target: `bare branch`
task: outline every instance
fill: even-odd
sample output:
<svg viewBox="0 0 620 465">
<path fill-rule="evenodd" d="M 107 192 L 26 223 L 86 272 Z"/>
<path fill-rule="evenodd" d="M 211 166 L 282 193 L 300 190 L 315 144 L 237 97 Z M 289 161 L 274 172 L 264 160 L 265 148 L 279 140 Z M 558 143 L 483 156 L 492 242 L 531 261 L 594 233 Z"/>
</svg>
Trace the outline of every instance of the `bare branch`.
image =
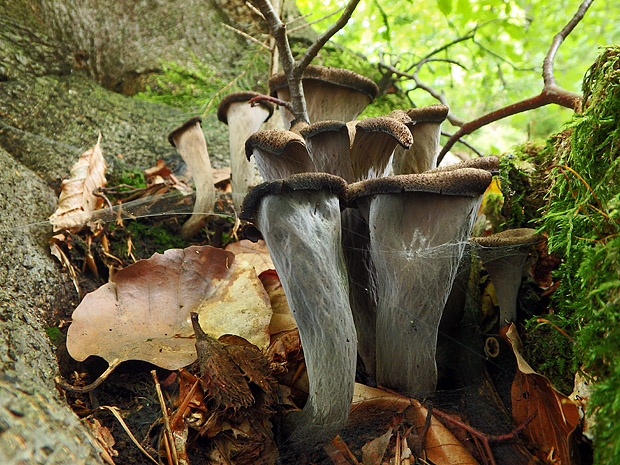
<svg viewBox="0 0 620 465">
<path fill-rule="evenodd" d="M 553 66 L 555 56 L 559 47 L 576 26 L 583 18 L 590 5 L 592 4 L 593 0 L 584 0 L 573 17 L 561 31 L 554 36 L 552 43 L 546 56 L 543 63 L 543 76 L 545 87 L 556 85 L 555 80 Z"/>
<path fill-rule="evenodd" d="M 303 73 L 312 60 L 331 37 L 346 24 L 360 0 L 350 0 L 339 19 L 310 46 L 299 61 L 295 62 L 287 36 L 286 25 L 281 21 L 269 0 L 253 0 L 253 4 L 258 8 L 267 22 L 279 52 L 283 70 L 287 78 L 293 112 L 296 119 L 302 119 L 308 122 L 308 117 L 302 82 Z"/>
<path fill-rule="evenodd" d="M 338 9 L 333 12 L 326 15 L 320 18 L 288 30 L 288 34 L 292 34 L 292 33 L 305 28 L 322 21 L 330 17 L 335 15 L 344 10 L 344 7 Z M 288 23 L 286 25 L 290 25 L 292 21 Z"/>
<path fill-rule="evenodd" d="M 231 26 L 224 23 L 221 23 L 222 25 L 228 29 L 229 29 L 256 44 L 264 48 L 269 51 L 271 51 L 269 47 L 269 46 L 248 34 Z"/>
<path fill-rule="evenodd" d="M 417 72 L 422 65 L 430 61 L 439 61 L 440 59 L 425 58 L 425 59 L 419 62 L 418 67 L 414 73 L 403 72 L 388 64 L 383 59 L 383 54 L 379 51 L 379 65 L 389 71 L 396 75 L 410 79 L 414 81 L 416 85 L 415 89 L 421 89 L 425 91 L 441 103 L 449 107 L 448 103 L 445 96 L 432 87 L 422 82 L 418 77 Z M 447 118 L 452 125 L 457 126 L 462 126 L 465 122 L 459 118 L 450 111 Z M 462 66 L 460 63 L 448 59 L 442 60 Z"/>
<path fill-rule="evenodd" d="M 315 12 L 310 12 L 292 19 L 286 23 L 287 27 L 294 23 L 304 19 L 312 15 Z"/>
<path fill-rule="evenodd" d="M 297 67 L 300 71 L 300 76 L 313 59 L 315 58 L 319 51 L 332 36 L 345 26 L 358 4 L 360 0 L 350 0 L 340 18 L 313 43 L 306 51 L 303 56 L 299 61 Z"/>
<path fill-rule="evenodd" d="M 475 153 L 480 157 L 484 156 L 482 152 L 481 152 L 468 142 L 462 139 L 458 141 L 458 142 L 464 145 Z M 452 134 L 449 133 L 445 131 L 441 131 L 441 135 L 447 137 L 452 137 Z M 465 161 L 467 158 L 457 154 L 454 154 L 462 160 Z"/>
<path fill-rule="evenodd" d="M 293 113 L 293 108 L 290 102 L 286 101 L 267 95 L 258 95 L 248 100 L 248 103 L 253 106 L 255 103 L 266 102 L 273 103 L 277 105 L 281 106 L 287 109 Z"/>
<path fill-rule="evenodd" d="M 543 63 L 543 73 L 544 87 L 539 95 L 512 104 L 491 112 L 465 124 L 448 139 L 438 156 L 438 165 L 445 155 L 460 138 L 486 125 L 512 115 L 544 106 L 550 104 L 555 104 L 576 110 L 580 107 L 581 98 L 579 94 L 566 90 L 556 85 L 553 70 L 553 61 L 560 45 L 582 19 L 593 0 L 584 0 L 575 14 L 567 24 L 554 38 Z"/>
</svg>

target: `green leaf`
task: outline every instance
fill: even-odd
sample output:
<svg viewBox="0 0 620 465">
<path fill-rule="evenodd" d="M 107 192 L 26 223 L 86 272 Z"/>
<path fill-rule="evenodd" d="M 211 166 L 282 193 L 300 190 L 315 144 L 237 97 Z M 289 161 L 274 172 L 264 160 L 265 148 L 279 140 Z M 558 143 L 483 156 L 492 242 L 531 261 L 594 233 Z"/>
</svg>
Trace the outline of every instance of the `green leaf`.
<svg viewBox="0 0 620 465">
<path fill-rule="evenodd" d="M 444 15 L 448 16 L 452 11 L 452 0 L 437 0 L 437 4 L 439 9 Z"/>
</svg>

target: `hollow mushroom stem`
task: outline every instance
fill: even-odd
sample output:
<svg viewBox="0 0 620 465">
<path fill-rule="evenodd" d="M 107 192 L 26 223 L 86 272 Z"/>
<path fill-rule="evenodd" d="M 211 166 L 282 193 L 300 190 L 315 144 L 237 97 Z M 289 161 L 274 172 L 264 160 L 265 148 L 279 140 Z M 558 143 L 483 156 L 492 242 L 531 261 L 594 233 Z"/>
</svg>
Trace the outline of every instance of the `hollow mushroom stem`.
<svg viewBox="0 0 620 465">
<path fill-rule="evenodd" d="M 322 445 L 330 441 L 344 425 L 348 415 L 354 388 L 357 340 L 348 298 L 348 284 L 341 244 L 340 203 L 346 189 L 346 182 L 341 178 L 323 173 L 306 173 L 259 185 L 250 192 L 244 201 L 242 218 L 255 221 L 265 240 L 299 330 L 309 378 L 309 396 L 302 411 L 289 413 L 285 418 L 283 428 L 287 446 L 307 448 Z"/>
<path fill-rule="evenodd" d="M 408 126 L 413 137 L 413 145 L 408 149 L 397 147 L 394 153 L 393 166 L 394 174 L 404 174 L 421 173 L 427 171 L 436 167 L 439 150 L 439 146 L 441 131 L 441 125 L 448 115 L 449 109 L 446 105 L 437 104 L 428 106 L 409 109 L 406 113 L 411 120 L 411 122 Z"/>
<path fill-rule="evenodd" d="M 171 144 L 176 147 L 179 153 L 188 166 L 194 180 L 196 188 L 196 198 L 192 215 L 182 226 L 181 235 L 185 240 L 194 236 L 204 225 L 204 220 L 213 210 L 215 199 L 215 190 L 209 156 L 204 135 L 201 128 L 201 117 L 194 117 L 189 120 L 169 134 L 168 139 Z"/>
<path fill-rule="evenodd" d="M 482 237 L 475 237 L 470 240 L 479 246 L 477 250 L 483 264 L 489 274 L 494 287 L 500 308 L 499 323 L 500 328 L 509 323 L 517 321 L 517 299 L 523 275 L 523 268 L 533 244 L 539 241 L 539 236 L 535 229 L 525 228 L 518 228 Z"/>
<path fill-rule="evenodd" d="M 232 197 L 235 210 L 240 214 L 242 201 L 251 186 L 255 185 L 255 164 L 253 159 L 247 160 L 245 154 L 245 142 L 249 136 L 259 130 L 262 124 L 273 115 L 273 106 L 266 102 L 262 102 L 252 105 L 247 102 L 251 99 L 261 95 L 250 91 L 232 92 L 223 98 L 218 107 L 217 118 L 229 126 L 229 142 L 231 166 L 231 179 Z"/>
<path fill-rule="evenodd" d="M 491 179 L 490 172 L 473 169 L 464 169 L 434 174 L 414 174 L 367 180 L 349 186 L 349 199 L 367 211 L 370 236 L 370 252 L 376 272 L 377 288 L 377 319 L 376 324 L 377 358 L 376 375 L 378 384 L 391 388 L 410 396 L 422 396 L 434 391 L 437 383 L 436 348 L 439 322 L 482 196 Z"/>
</svg>

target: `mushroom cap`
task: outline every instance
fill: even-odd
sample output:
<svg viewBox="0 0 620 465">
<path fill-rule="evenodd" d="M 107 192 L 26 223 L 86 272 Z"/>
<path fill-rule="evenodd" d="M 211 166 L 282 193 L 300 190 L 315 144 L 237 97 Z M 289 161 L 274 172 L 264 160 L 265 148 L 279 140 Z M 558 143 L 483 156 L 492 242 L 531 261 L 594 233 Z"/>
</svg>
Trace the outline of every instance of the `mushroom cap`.
<svg viewBox="0 0 620 465">
<path fill-rule="evenodd" d="M 192 127 L 197 123 L 201 124 L 202 120 L 201 116 L 196 116 L 191 118 L 174 130 L 168 135 L 168 140 L 170 144 L 174 147 L 176 147 L 175 139 L 184 132 Z"/>
<path fill-rule="evenodd" d="M 305 150 L 305 142 L 303 138 L 296 133 L 290 131 L 275 129 L 255 132 L 245 141 L 245 152 L 249 161 L 255 147 L 274 155 L 280 156 L 288 149 L 291 144 L 298 145 Z"/>
<path fill-rule="evenodd" d="M 390 115 L 388 116 L 381 116 L 369 118 L 360 121 L 355 124 L 356 133 L 361 130 L 366 133 L 381 132 L 388 134 L 396 140 L 398 144 L 407 149 L 410 148 L 413 143 L 413 137 L 405 124 Z"/>
<path fill-rule="evenodd" d="M 483 247 L 508 247 L 534 244 L 540 240 L 540 236 L 535 229 L 527 228 L 516 228 L 507 230 L 494 234 L 488 236 L 476 237 L 471 238 L 472 241 Z"/>
<path fill-rule="evenodd" d="M 488 171 L 470 168 L 452 170 L 432 173 L 426 172 L 418 174 L 398 175 L 381 178 L 375 178 L 349 185 L 347 191 L 347 200 L 352 206 L 359 198 L 381 194 L 392 194 L 404 192 L 422 192 L 458 196 L 466 196 L 473 197 L 483 194 L 493 178 Z"/>
<path fill-rule="evenodd" d="M 372 80 L 346 69 L 327 67 L 315 65 L 309 65 L 304 72 L 302 78 L 304 80 L 311 80 L 320 81 L 352 89 L 364 93 L 373 101 L 379 93 L 379 88 Z M 288 86 L 288 82 L 285 73 L 279 73 L 272 76 L 269 80 L 269 87 L 271 96 L 277 96 L 277 91 Z"/>
<path fill-rule="evenodd" d="M 338 121 L 328 120 L 326 121 L 322 121 L 311 124 L 303 123 L 299 123 L 291 128 L 293 130 L 297 132 L 305 139 L 311 138 L 319 134 L 326 132 L 337 132 L 341 130 L 346 126 L 346 122 Z"/>
<path fill-rule="evenodd" d="M 486 157 L 481 157 L 475 158 L 458 163 L 450 165 L 435 168 L 427 172 L 432 173 L 450 171 L 463 168 L 472 168 L 485 170 L 497 175 L 499 171 L 499 158 L 495 156 L 490 156 Z"/>
<path fill-rule="evenodd" d="M 234 92 L 227 95 L 220 101 L 217 112 L 218 120 L 228 125 L 227 116 L 228 108 L 233 103 L 239 103 L 248 101 L 253 98 L 262 95 L 252 91 L 240 91 L 238 92 Z M 269 116 L 263 121 L 267 121 L 272 115 L 275 107 L 267 102 L 259 101 L 259 104 L 269 111 Z"/>
<path fill-rule="evenodd" d="M 345 199 L 347 187 L 346 181 L 340 177 L 325 173 L 301 173 L 290 176 L 286 178 L 262 183 L 253 188 L 246 196 L 243 203 L 240 218 L 249 221 L 254 221 L 260 205 L 261 199 L 269 195 L 275 195 L 295 191 L 327 191 L 341 199 Z"/>
<path fill-rule="evenodd" d="M 415 122 L 434 122 L 438 123 L 442 122 L 446 119 L 449 112 L 449 107 L 442 104 L 434 104 L 434 105 L 412 108 L 406 111 L 407 115 Z"/>
</svg>

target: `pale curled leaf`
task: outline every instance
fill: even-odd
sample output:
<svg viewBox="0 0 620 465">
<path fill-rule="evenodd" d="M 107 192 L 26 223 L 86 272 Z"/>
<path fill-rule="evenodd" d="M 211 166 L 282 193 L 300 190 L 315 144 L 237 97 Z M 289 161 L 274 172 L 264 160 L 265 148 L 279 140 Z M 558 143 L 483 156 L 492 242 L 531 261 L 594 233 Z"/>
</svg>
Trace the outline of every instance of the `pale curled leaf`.
<svg viewBox="0 0 620 465">
<path fill-rule="evenodd" d="M 354 425 L 358 422 L 368 422 L 368 411 L 375 412 L 379 411 L 394 412 L 406 412 L 405 417 L 415 428 L 419 432 L 423 432 L 428 411 L 420 402 L 415 399 L 400 395 L 394 394 L 364 385 L 356 383 L 354 393 L 349 421 L 349 425 Z M 435 463 L 445 465 L 479 465 L 467 450 L 456 438 L 436 417 L 432 416 L 428 430 L 425 437 L 425 448 L 426 460 L 430 463 Z"/>
<path fill-rule="evenodd" d="M 84 152 L 70 170 L 69 178 L 62 181 L 61 192 L 59 198 L 59 207 L 49 219 L 55 230 L 63 229 L 74 230 L 79 230 L 88 222 L 91 212 L 97 209 L 103 200 L 92 193 L 97 189 L 106 185 L 105 173 L 107 168 L 100 146 L 101 134 L 94 147 Z"/>
<path fill-rule="evenodd" d="M 237 262 L 233 254 L 208 246 L 193 246 L 185 249 L 171 249 L 162 254 L 154 254 L 150 259 L 142 260 L 117 272 L 109 283 L 87 295 L 75 311 L 67 336 L 67 349 L 72 357 L 81 361 L 92 355 L 98 355 L 110 362 L 115 359 L 128 360 L 133 359 L 147 361 L 166 369 L 175 370 L 191 363 L 197 358 L 189 312 L 197 311 L 203 330 L 217 338 L 224 334 L 237 334 L 263 349 L 269 345 L 268 327 L 271 316 L 269 298 L 253 268 L 242 261 Z"/>
</svg>

